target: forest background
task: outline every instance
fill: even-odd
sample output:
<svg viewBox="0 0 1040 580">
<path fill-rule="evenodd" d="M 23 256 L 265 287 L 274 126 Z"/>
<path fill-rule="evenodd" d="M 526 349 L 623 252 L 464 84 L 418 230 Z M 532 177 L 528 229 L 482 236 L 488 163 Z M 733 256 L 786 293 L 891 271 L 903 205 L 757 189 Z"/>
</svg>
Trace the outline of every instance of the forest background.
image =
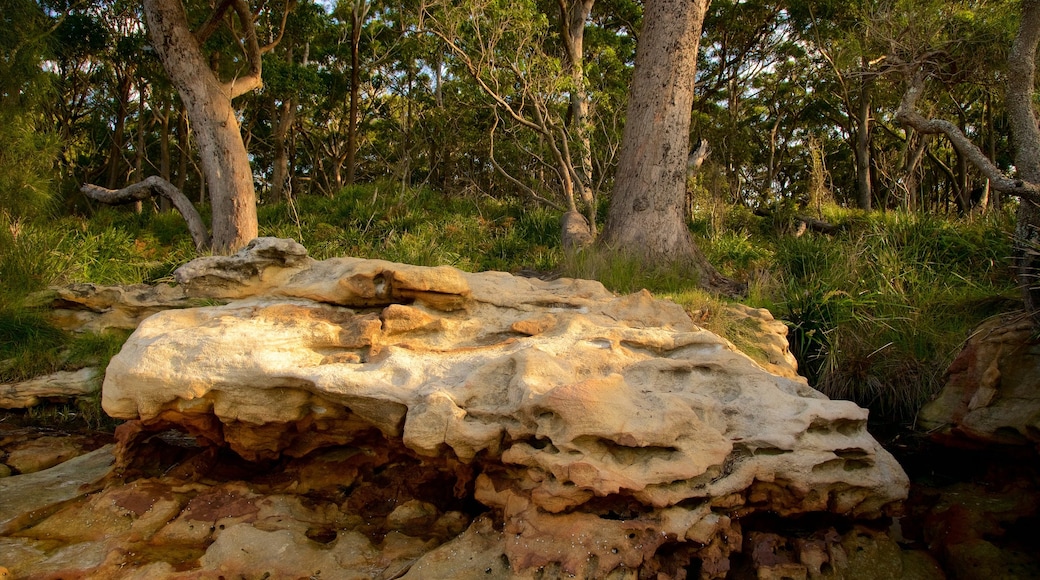
<svg viewBox="0 0 1040 580">
<path fill-rule="evenodd" d="M 742 303 L 768 308 L 790 326 L 792 349 L 811 384 L 830 396 L 858 401 L 884 424 L 911 424 L 918 408 L 939 389 L 946 366 L 975 326 L 989 316 L 1023 308 L 1013 260 L 1018 198 L 1001 194 L 948 138 L 910 130 L 896 116 L 917 71 L 929 71 L 915 107 L 929 117 L 949 120 L 1006 175 L 1015 176 L 1006 89 L 1008 53 L 1018 31 L 1021 2 L 1008 0 L 714 1 L 706 9 L 690 115 L 690 151 L 684 217 L 701 250 L 720 273 L 744 287 Z M 630 1 L 341 1 L 336 5 L 297 0 L 186 2 L 184 7 L 215 78 L 236 79 L 259 73 L 263 83 L 232 101 L 256 192 L 258 233 L 300 240 L 316 258 L 349 254 L 418 264 L 596 278 L 618 293 L 647 289 L 685 305 L 699 322 L 753 351 L 740 322 L 683 266 L 651 267 L 643 260 L 563 246 L 560 216 L 578 211 L 594 234 L 603 227 L 614 189 L 644 4 Z M 4 382 L 100 362 L 117 351 L 126 335 L 68 336 L 48 325 L 36 307 L 52 284 L 169 282 L 173 269 L 201 251 L 166 198 L 147 198 L 128 208 L 104 206 L 80 192 L 85 183 L 116 191 L 157 175 L 185 194 L 206 219 L 214 212 L 193 122 L 148 35 L 141 3 L 121 0 L 3 0 L 0 76 L 0 375 Z M 104 422 L 95 401 L 49 411 L 53 420 Z M 259 49 L 263 68 L 249 56 L 250 42 Z"/>
</svg>

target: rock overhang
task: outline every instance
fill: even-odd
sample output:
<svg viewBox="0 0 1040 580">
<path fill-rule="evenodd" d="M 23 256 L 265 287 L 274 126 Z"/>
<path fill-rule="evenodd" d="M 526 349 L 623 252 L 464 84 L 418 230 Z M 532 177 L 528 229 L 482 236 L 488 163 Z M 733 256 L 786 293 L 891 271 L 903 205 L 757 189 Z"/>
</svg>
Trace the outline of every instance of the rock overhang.
<svg viewBox="0 0 1040 580">
<path fill-rule="evenodd" d="M 818 511 L 871 519 L 895 512 L 909 485 L 901 467 L 866 431 L 866 411 L 849 402 L 828 400 L 795 374 L 768 372 L 724 339 L 698 327 L 679 306 L 642 293 L 617 298 L 596 282 L 562 279 L 549 282 L 496 273 L 469 274 L 447 267 L 429 268 L 350 258 L 313 261 L 287 240 L 260 239 L 233 258 L 211 257 L 178 270 L 178 279 L 190 296 L 230 300 L 227 304 L 161 312 L 143 321 L 108 368 L 103 389 L 103 406 L 112 416 L 135 421 L 144 431 L 176 424 L 214 444 L 226 444 L 248 460 L 304 455 L 319 447 L 351 444 L 354 434 L 375 430 L 431 462 L 445 459 L 474 465 L 478 474 L 472 485 L 476 499 L 501 513 L 513 569 L 559 562 L 570 571 L 593 565 L 556 552 L 552 528 L 606 550 L 596 562 L 596 574 L 643 561 L 663 542 L 697 541 L 719 555 L 733 549 L 734 520 L 758 510 L 793 515 Z M 603 519 L 622 505 L 637 506 L 628 518 Z"/>
</svg>

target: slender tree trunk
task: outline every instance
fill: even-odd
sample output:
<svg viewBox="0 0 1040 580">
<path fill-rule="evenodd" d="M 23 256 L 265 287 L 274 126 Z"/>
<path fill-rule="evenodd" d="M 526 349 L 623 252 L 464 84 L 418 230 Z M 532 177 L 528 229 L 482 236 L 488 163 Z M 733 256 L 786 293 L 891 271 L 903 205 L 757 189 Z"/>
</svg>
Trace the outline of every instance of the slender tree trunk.
<svg viewBox="0 0 1040 580">
<path fill-rule="evenodd" d="M 925 154 L 928 142 L 928 135 L 922 134 L 918 134 L 916 142 L 909 150 L 907 159 L 905 163 L 904 178 L 903 185 L 906 197 L 906 209 L 909 211 L 915 211 L 920 208 L 918 206 L 919 187 L 917 171 Z"/>
<path fill-rule="evenodd" d="M 222 84 L 211 71 L 195 37 L 189 28 L 181 0 L 142 0 L 152 41 L 169 76 L 178 90 L 192 123 L 212 206 L 212 240 L 214 252 L 231 253 L 243 247 L 257 235 L 256 197 L 248 155 L 243 143 L 237 116 L 231 102 L 232 97 L 259 86 L 259 64 L 255 65 L 256 78 L 243 78 L 237 87 L 234 83 Z"/>
<path fill-rule="evenodd" d="M 872 113 L 871 84 L 870 80 L 864 79 L 861 83 L 855 145 L 855 153 L 857 168 L 857 206 L 861 209 L 868 211 L 872 209 L 872 196 L 870 140 L 870 122 Z"/>
<path fill-rule="evenodd" d="M 143 78 L 138 81 L 138 123 L 135 142 L 134 171 L 133 181 L 140 181 L 145 178 L 144 171 L 144 163 L 146 156 L 146 144 L 145 133 L 146 127 L 145 108 L 147 89 Z M 143 210 L 143 204 L 142 200 L 136 200 L 133 205 L 135 213 L 141 214 Z"/>
<path fill-rule="evenodd" d="M 360 89 L 360 38 L 364 21 L 368 11 L 368 4 L 366 0 L 355 0 L 352 10 L 351 33 L 351 77 L 348 128 L 348 140 L 346 156 L 346 172 L 345 181 L 346 185 L 351 185 L 355 182 L 356 170 L 357 135 L 358 125 Z"/>
<path fill-rule="evenodd" d="M 160 125 L 160 167 L 159 169 L 161 177 L 169 183 L 171 179 L 170 125 L 170 116 L 169 103 L 164 99 L 160 111 L 156 113 L 156 117 L 159 121 Z M 168 212 L 171 208 L 169 200 L 165 197 L 160 197 L 160 212 Z"/>
<path fill-rule="evenodd" d="M 288 156 L 286 141 L 290 126 L 295 122 L 296 103 L 294 97 L 284 99 L 279 107 L 276 100 L 272 96 L 270 105 L 273 127 L 272 136 L 273 162 L 270 197 L 271 201 L 278 202 L 283 201 L 288 177 Z M 293 51 L 291 47 L 286 54 L 286 59 L 291 67 L 293 63 Z"/>
<path fill-rule="evenodd" d="M 275 202 L 283 201 L 287 197 L 286 190 L 289 177 L 289 166 L 287 140 L 290 127 L 295 123 L 296 113 L 296 100 L 294 96 L 282 102 L 281 106 L 276 108 L 274 116 L 276 123 L 272 137 L 273 145 L 273 165 L 271 189 L 271 200 Z"/>
<path fill-rule="evenodd" d="M 183 191 L 187 182 L 188 169 L 191 152 L 189 142 L 189 128 L 187 114 L 182 103 L 178 109 L 177 137 L 179 153 L 177 175 L 175 185 L 179 190 Z"/>
<path fill-rule="evenodd" d="M 955 202 L 957 207 L 958 215 L 965 216 L 971 211 L 971 194 L 969 182 L 968 161 L 965 155 L 957 152 L 956 157 L 956 180 L 954 186 Z"/>
<path fill-rule="evenodd" d="M 996 159 L 996 133 L 994 125 L 993 112 L 993 104 L 992 93 L 987 90 L 985 105 L 985 119 L 989 160 Z M 1001 196 L 1000 192 L 993 188 L 991 181 L 987 178 L 986 187 L 986 198 L 989 206 L 996 210 L 1001 209 Z"/>
<path fill-rule="evenodd" d="M 591 130 L 588 120 L 589 104 L 585 86 L 584 63 L 584 36 L 585 26 L 594 4 L 594 0 L 557 0 L 560 8 L 561 30 L 565 47 L 564 67 L 570 77 L 572 85 L 569 106 L 569 129 L 571 137 L 572 148 L 576 149 L 578 163 L 576 167 L 576 188 L 585 206 L 590 231 L 594 236 L 596 229 L 596 210 L 595 196 L 592 186 L 592 163 Z"/>
<path fill-rule="evenodd" d="M 123 152 L 125 145 L 125 120 L 129 113 L 129 104 L 131 84 L 130 76 L 119 73 L 117 84 L 119 97 L 118 106 L 112 137 L 106 183 L 108 188 L 115 188 L 124 185 L 121 175 L 123 170 Z"/>
<path fill-rule="evenodd" d="M 642 259 L 648 266 L 686 265 L 698 273 L 702 286 L 732 293 L 738 291 L 738 287 L 718 273 L 707 261 L 692 239 L 683 215 L 689 144 L 689 131 L 698 49 L 702 26 L 709 0 L 647 0 L 644 5 L 644 28 L 640 35 L 615 188 L 600 244 L 610 251 Z"/>
</svg>

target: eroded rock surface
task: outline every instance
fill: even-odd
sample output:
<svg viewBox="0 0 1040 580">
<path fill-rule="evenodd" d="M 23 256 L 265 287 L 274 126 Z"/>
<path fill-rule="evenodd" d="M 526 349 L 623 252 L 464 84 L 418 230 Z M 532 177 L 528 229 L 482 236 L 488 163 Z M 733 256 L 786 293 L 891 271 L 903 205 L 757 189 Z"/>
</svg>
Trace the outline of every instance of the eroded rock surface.
<svg viewBox="0 0 1040 580">
<path fill-rule="evenodd" d="M 945 386 L 936 398 L 922 409 L 918 423 L 921 429 L 949 442 L 1016 445 L 1032 446 L 1040 452 L 1040 342 L 1037 328 L 1029 318 L 1017 314 L 990 319 L 975 331 L 947 372 Z"/>
<path fill-rule="evenodd" d="M 94 394 L 101 388 L 102 374 L 98 368 L 86 367 L 75 371 L 63 371 L 19 382 L 0 384 L 0 409 L 28 408 L 36 405 L 43 401 L 64 401 Z"/>
<path fill-rule="evenodd" d="M 772 346 L 768 370 L 694 322 L 680 307 L 643 293 L 617 298 L 595 282 L 564 279 L 548 282 L 496 273 L 467 274 L 451 268 L 426 268 L 347 258 L 314 261 L 290 241 L 259 239 L 237 256 L 193 262 L 176 274 L 186 297 L 228 300 L 228 304 L 162 311 L 143 321 L 107 370 L 102 399 L 106 412 L 121 419 L 118 475 L 133 482 L 94 495 L 15 535 L 21 568 L 71 570 L 47 542 L 62 541 L 97 578 L 117 568 L 150 578 L 316 574 L 311 565 L 321 565 L 321 577 L 447 577 L 539 577 L 636 578 L 725 577 L 734 554 L 750 550 L 741 522 L 760 513 L 875 519 L 896 512 L 909 484 L 899 464 L 866 432 L 866 412 L 849 402 L 828 400 L 795 375 L 782 347 Z M 125 527 L 106 539 L 59 538 L 87 515 Z M 814 551 L 798 570 L 844 566 L 834 550 Z M 182 545 L 180 559 L 161 556 L 154 546 Z M 146 486 L 148 499 L 136 500 L 131 485 Z M 228 460 L 227 448 L 245 460 Z M 771 322 L 756 310 L 748 316 Z"/>
</svg>

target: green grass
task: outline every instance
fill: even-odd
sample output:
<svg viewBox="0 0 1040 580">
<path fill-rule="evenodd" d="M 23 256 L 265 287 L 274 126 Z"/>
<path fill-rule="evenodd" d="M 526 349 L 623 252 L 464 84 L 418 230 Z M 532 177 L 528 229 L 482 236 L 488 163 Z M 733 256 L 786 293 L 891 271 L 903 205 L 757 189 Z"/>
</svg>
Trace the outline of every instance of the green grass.
<svg viewBox="0 0 1040 580">
<path fill-rule="evenodd" d="M 898 212 L 869 214 L 842 211 L 830 218 L 848 225 L 841 234 L 832 237 L 815 234 L 774 238 L 771 244 L 774 262 L 772 288 L 757 291 L 759 301 L 789 323 L 791 346 L 811 384 L 831 397 L 853 400 L 886 420 L 911 422 L 918 408 L 941 388 L 941 375 L 974 325 L 997 312 L 1015 307 L 1016 291 L 1010 266 L 1012 217 L 1008 214 L 996 214 L 972 222 Z"/>
<path fill-rule="evenodd" d="M 830 396 L 850 399 L 870 408 L 875 419 L 909 423 L 919 406 L 939 388 L 942 372 L 974 326 L 989 315 L 1015 308 L 1016 294 L 1010 268 L 1012 219 L 1010 211 L 967 220 L 893 212 L 871 214 L 825 206 L 822 218 L 842 227 L 833 237 L 810 232 L 794 238 L 787 211 L 762 219 L 746 208 L 732 207 L 693 219 L 690 226 L 709 260 L 724 274 L 749 284 L 748 305 L 767 308 L 789 325 L 791 348 L 809 382 Z M 555 212 L 489 196 L 451 196 L 425 188 L 405 190 L 388 182 L 349 187 L 333 198 L 316 196 L 258 207 L 261 235 L 290 237 L 306 245 L 312 257 L 354 256 L 428 265 L 451 265 L 467 271 L 529 270 L 596 279 L 618 294 L 646 289 L 684 305 L 703 326 L 722 334 L 756 357 L 751 328 L 727 309 L 725 301 L 702 292 L 686 270 L 646 268 L 638 259 L 607 258 L 591 250 L 567 257 L 560 248 L 558 216 Z M 100 207 L 90 216 L 43 221 L 13 220 L 0 214 L 0 375 L 4 380 L 93 364 L 103 364 L 119 347 L 126 336 L 70 336 L 51 327 L 24 298 L 50 285 L 84 281 L 105 284 L 170 281 L 172 270 L 196 255 L 179 214 Z M 68 406 L 62 413 L 98 422 L 99 408 Z"/>
</svg>

